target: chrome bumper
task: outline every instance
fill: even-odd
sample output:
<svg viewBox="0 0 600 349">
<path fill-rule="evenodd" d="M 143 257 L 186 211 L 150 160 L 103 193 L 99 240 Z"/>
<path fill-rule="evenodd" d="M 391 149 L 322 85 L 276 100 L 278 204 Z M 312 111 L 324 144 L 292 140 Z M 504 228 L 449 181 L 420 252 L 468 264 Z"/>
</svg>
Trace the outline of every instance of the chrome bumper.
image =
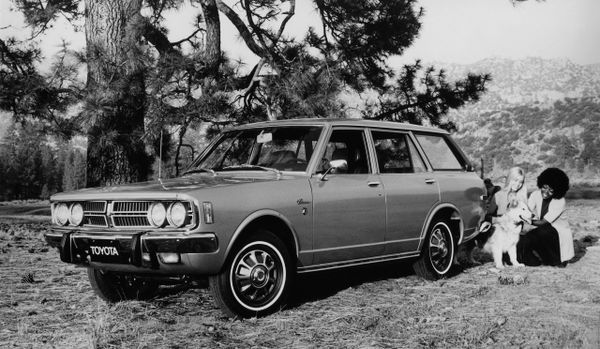
<svg viewBox="0 0 600 349">
<path fill-rule="evenodd" d="M 105 232 L 52 231 L 44 234 L 45 239 L 50 246 L 59 248 L 61 261 L 68 263 L 92 265 L 103 265 L 110 269 L 118 265 L 157 271 L 164 264 L 159 261 L 160 253 L 195 254 L 211 254 L 218 251 L 218 243 L 215 233 L 188 233 L 158 234 L 154 232 L 141 232 L 130 234 L 109 233 Z M 96 245 L 105 246 L 116 251 L 109 256 L 95 259 L 92 253 L 92 248 L 97 248 Z M 176 265 L 167 265 L 167 270 L 177 269 Z"/>
</svg>

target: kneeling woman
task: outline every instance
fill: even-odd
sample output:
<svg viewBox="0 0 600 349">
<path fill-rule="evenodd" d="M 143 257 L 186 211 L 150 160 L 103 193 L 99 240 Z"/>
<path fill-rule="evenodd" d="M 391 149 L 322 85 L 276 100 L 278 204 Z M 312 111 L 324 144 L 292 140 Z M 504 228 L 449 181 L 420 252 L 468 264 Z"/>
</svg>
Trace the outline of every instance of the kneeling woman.
<svg viewBox="0 0 600 349">
<path fill-rule="evenodd" d="M 554 266 L 563 265 L 574 256 L 574 248 L 572 234 L 564 213 L 566 206 L 564 197 L 569 188 L 569 178 L 563 171 L 557 168 L 548 168 L 541 173 L 537 179 L 537 185 L 539 189 L 531 194 L 528 200 L 529 207 L 536 216 L 532 223 L 535 228 L 521 236 L 518 247 L 519 261 L 529 266 L 548 265 Z"/>
</svg>

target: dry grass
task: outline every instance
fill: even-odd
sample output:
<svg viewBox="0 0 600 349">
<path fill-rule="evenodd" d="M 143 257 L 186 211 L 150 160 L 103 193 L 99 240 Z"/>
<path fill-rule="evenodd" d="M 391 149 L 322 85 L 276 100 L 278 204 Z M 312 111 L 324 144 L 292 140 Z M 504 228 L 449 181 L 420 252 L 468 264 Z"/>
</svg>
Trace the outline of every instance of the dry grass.
<svg viewBox="0 0 600 349">
<path fill-rule="evenodd" d="M 47 248 L 41 236 L 48 223 L 6 219 L 0 221 L 0 348 L 180 348 L 195 347 L 218 348 L 342 347 L 413 348 L 487 347 L 542 348 L 599 348 L 600 342 L 600 246 L 589 247 L 580 260 L 563 268 L 547 267 L 512 269 L 499 273 L 492 270 L 489 262 L 481 266 L 469 268 L 451 278 L 435 282 L 424 281 L 413 275 L 405 265 L 396 263 L 302 276 L 299 280 L 291 307 L 266 318 L 239 321 L 224 318 L 214 306 L 208 290 L 200 285 L 184 288 L 170 287 L 164 289 L 160 297 L 151 302 L 124 302 L 109 306 L 93 294 L 83 270 L 60 262 L 57 252 Z M 596 215 L 600 207 L 600 201 L 580 200 L 571 202 L 570 218 L 578 241 L 587 236 L 600 237 L 600 223 Z"/>
</svg>

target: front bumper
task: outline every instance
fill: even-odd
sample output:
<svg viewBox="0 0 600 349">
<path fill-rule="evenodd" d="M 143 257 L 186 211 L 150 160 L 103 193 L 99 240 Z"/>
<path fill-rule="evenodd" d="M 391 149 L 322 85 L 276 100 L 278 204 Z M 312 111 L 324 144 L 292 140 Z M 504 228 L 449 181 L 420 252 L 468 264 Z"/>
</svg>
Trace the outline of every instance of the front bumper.
<svg viewBox="0 0 600 349">
<path fill-rule="evenodd" d="M 84 265 L 107 270 L 148 274 L 210 274 L 216 272 L 220 267 L 218 260 L 219 250 L 218 241 L 215 233 L 177 233 L 161 234 L 154 232 L 121 233 L 70 231 L 59 230 L 45 233 L 45 239 L 50 246 L 59 248 L 60 257 L 63 262 Z M 163 256 L 177 254 L 176 262 L 163 260 Z"/>
</svg>

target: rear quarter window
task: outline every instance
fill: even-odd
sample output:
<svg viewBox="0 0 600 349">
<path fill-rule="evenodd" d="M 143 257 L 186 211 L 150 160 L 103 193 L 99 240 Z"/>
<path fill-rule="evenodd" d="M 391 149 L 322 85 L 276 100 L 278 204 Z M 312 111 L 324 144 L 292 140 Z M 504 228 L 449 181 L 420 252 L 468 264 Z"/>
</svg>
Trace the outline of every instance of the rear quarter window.
<svg viewBox="0 0 600 349">
<path fill-rule="evenodd" d="M 420 134 L 415 134 L 417 139 L 434 170 L 464 170 L 464 162 L 453 145 L 449 143 L 447 139 L 442 135 Z"/>
</svg>

